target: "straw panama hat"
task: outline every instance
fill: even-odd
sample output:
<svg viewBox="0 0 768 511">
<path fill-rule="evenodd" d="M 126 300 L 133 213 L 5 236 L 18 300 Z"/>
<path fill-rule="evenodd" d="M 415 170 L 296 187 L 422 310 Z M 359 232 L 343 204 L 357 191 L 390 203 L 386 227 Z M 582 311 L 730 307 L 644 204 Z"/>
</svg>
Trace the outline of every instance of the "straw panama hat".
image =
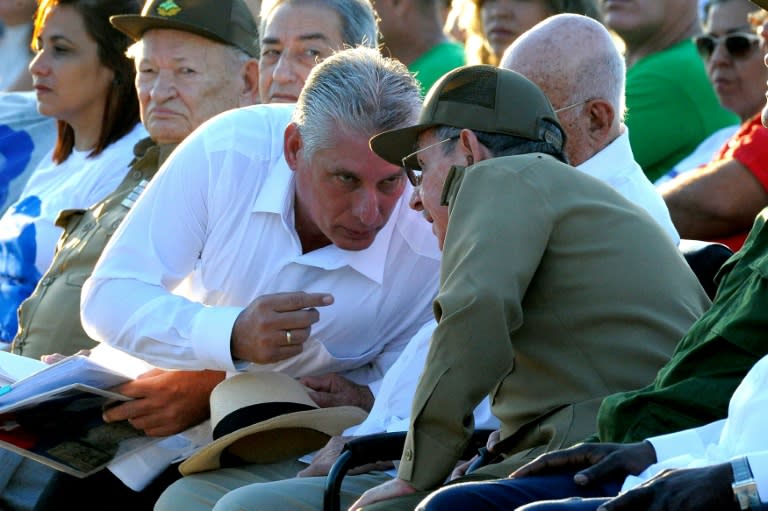
<svg viewBox="0 0 768 511">
<path fill-rule="evenodd" d="M 215 387 L 210 397 L 211 417 L 214 441 L 191 456 L 180 465 L 179 470 L 184 475 L 221 468 L 223 460 L 234 457 L 241 463 L 269 463 L 294 458 L 323 447 L 330 437 L 341 434 L 347 428 L 363 421 L 368 413 L 362 409 L 352 406 L 321 408 L 310 398 L 307 389 L 295 379 L 285 374 L 271 371 L 239 374 L 225 380 Z"/>
</svg>

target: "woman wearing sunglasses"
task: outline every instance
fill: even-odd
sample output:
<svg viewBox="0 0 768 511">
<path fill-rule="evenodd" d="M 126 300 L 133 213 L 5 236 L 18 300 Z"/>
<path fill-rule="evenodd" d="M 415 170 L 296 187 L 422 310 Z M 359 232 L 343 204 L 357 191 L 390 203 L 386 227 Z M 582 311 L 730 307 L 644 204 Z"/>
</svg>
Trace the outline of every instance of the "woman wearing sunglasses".
<svg viewBox="0 0 768 511">
<path fill-rule="evenodd" d="M 766 83 L 768 72 L 763 61 L 765 46 L 763 27 L 765 11 L 754 12 L 755 6 L 747 0 L 711 0 L 706 8 L 703 34 L 694 39 L 697 48 L 705 63 L 708 75 L 721 104 L 738 115 L 741 121 L 740 127 L 715 154 L 711 161 L 660 185 L 659 189 L 668 205 L 672 219 L 682 238 L 711 240 L 725 243 L 735 251 L 741 247 L 755 217 L 768 203 L 768 128 L 762 127 L 760 111 L 766 102 Z"/>
</svg>

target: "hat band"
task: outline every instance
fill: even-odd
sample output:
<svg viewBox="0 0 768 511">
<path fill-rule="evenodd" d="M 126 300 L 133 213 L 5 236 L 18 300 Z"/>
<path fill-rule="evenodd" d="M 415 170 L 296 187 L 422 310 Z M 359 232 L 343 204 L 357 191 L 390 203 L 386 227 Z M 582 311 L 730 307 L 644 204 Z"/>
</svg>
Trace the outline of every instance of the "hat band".
<svg viewBox="0 0 768 511">
<path fill-rule="evenodd" d="M 247 406 L 234 411 L 228 414 L 217 423 L 212 432 L 214 440 L 246 427 L 281 415 L 298 412 L 313 410 L 317 408 L 309 405 L 291 402 L 270 402 L 268 403 L 261 403 Z"/>
</svg>

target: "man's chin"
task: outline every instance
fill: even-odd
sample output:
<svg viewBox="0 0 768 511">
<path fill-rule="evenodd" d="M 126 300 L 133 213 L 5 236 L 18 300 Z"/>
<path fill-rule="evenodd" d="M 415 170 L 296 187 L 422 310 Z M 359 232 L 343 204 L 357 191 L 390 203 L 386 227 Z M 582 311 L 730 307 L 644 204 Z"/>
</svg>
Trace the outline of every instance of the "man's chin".
<svg viewBox="0 0 768 511">
<path fill-rule="evenodd" d="M 371 237 L 365 239 L 355 238 L 354 239 L 345 237 L 345 238 L 335 240 L 334 243 L 336 246 L 344 250 L 355 251 L 364 250 L 370 247 L 373 243 L 375 239 L 375 235 Z"/>
</svg>

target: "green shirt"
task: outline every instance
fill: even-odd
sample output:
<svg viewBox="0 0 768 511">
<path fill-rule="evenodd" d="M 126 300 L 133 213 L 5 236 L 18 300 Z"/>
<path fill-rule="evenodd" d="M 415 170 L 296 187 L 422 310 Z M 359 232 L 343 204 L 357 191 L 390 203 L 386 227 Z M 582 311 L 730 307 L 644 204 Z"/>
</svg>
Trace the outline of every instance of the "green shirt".
<svg viewBox="0 0 768 511">
<path fill-rule="evenodd" d="M 636 159 L 650 180 L 654 181 L 695 149 L 701 141 L 720 128 L 740 123 L 738 117 L 720 106 L 719 101 L 707 76 L 703 61 L 699 56 L 692 41 L 686 40 L 665 50 L 650 55 L 640 60 L 627 71 L 626 87 L 627 125 L 629 129 L 630 142 Z"/>
<path fill-rule="evenodd" d="M 768 328 L 768 230 L 766 226 L 768 211 L 767 207 L 759 214 L 743 248 L 728 260 L 720 270 L 718 293 L 712 306 L 691 328 L 679 343 L 671 360 L 659 372 L 652 384 L 639 390 L 612 395 L 605 399 L 598 414 L 599 439 L 608 442 L 634 442 L 650 437 L 699 426 L 726 417 L 730 398 L 734 391 L 751 367 L 768 352 L 768 343 L 765 338 Z"/>
<path fill-rule="evenodd" d="M 466 61 L 463 46 L 453 41 L 445 41 L 433 47 L 409 65 L 409 69 L 419 82 L 421 86 L 422 95 L 424 95 L 438 79 L 448 72 L 464 65 Z"/>
</svg>

